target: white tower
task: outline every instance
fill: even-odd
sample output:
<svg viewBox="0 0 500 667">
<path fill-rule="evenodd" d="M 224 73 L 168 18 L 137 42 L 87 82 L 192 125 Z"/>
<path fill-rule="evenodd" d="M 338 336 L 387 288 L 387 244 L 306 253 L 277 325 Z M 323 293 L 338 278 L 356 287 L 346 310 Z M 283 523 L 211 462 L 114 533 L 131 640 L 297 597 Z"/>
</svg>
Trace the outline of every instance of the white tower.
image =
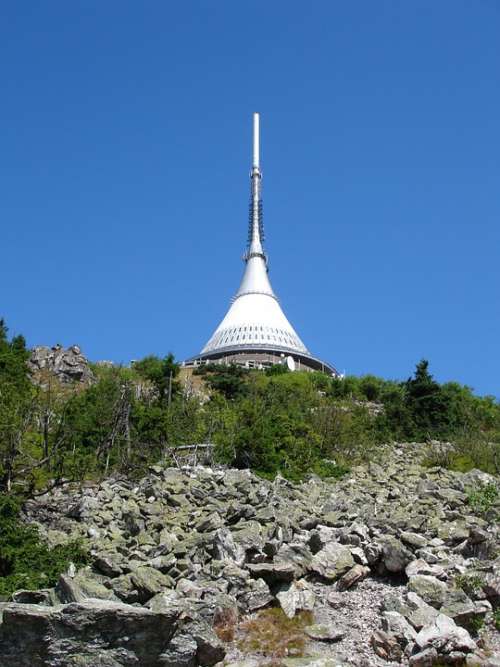
<svg viewBox="0 0 500 667">
<path fill-rule="evenodd" d="M 248 242 L 244 260 L 246 264 L 242 281 L 227 313 L 199 355 L 187 361 L 188 365 L 210 361 L 223 361 L 255 366 L 267 365 L 281 361 L 285 357 L 291 356 L 300 368 L 312 370 L 322 370 L 336 375 L 336 371 L 331 365 L 312 357 L 286 317 L 271 286 L 268 275 L 267 259 L 263 247 L 264 234 L 263 227 L 261 189 L 259 113 L 253 113 L 253 160 L 251 174 L 251 192 Z"/>
</svg>

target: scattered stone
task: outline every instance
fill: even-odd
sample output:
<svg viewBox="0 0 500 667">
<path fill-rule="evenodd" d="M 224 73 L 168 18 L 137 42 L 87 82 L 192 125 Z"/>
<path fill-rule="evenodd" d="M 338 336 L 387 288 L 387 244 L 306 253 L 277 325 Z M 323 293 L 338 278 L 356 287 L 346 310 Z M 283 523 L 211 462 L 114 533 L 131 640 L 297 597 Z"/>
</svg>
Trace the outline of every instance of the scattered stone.
<svg viewBox="0 0 500 667">
<path fill-rule="evenodd" d="M 164 590 L 172 587 L 173 583 L 171 578 L 148 566 L 141 566 L 132 572 L 131 577 L 131 583 L 137 592 L 139 602 L 144 603 L 156 594 Z"/>
<path fill-rule="evenodd" d="M 443 567 L 427 563 L 426 560 L 418 559 L 412 561 L 406 566 L 405 571 L 408 578 L 418 575 L 432 576 L 441 579 L 446 579 L 447 576 L 446 571 Z"/>
<path fill-rule="evenodd" d="M 443 600 L 443 604 L 440 608 L 440 613 L 447 615 L 460 625 L 467 625 L 471 620 L 477 616 L 481 616 L 482 614 L 478 612 L 474 603 L 466 594 L 462 589 L 452 589 L 451 590 L 447 590 Z"/>
<path fill-rule="evenodd" d="M 435 577 L 426 575 L 416 575 L 409 578 L 408 589 L 416 594 L 427 603 L 439 610 L 442 605 L 448 590 L 446 584 Z"/>
<path fill-rule="evenodd" d="M 433 648 L 437 650 L 438 654 L 450 654 L 457 651 L 465 653 L 470 653 L 476 649 L 476 644 L 471 638 L 467 630 L 456 625 L 452 619 L 443 614 L 439 614 L 433 622 L 420 630 L 415 639 L 416 645 L 422 650 L 428 648 Z"/>
<path fill-rule="evenodd" d="M 283 611 L 288 618 L 293 618 L 297 611 L 312 611 L 315 603 L 315 595 L 305 580 L 299 580 L 281 588 L 276 597 Z"/>
<path fill-rule="evenodd" d="M 370 568 L 359 564 L 356 564 L 347 572 L 343 575 L 337 583 L 337 588 L 340 592 L 348 589 L 364 579 L 370 572 Z"/>
<path fill-rule="evenodd" d="M 349 549 L 345 546 L 338 543 L 330 543 L 314 555 L 308 570 L 324 579 L 334 581 L 355 565 L 354 561 Z"/>
<path fill-rule="evenodd" d="M 432 622 L 437 617 L 438 612 L 435 608 L 428 604 L 415 593 L 411 592 L 407 594 L 406 599 L 409 609 L 407 616 L 405 615 L 413 627 L 418 630 Z"/>
<path fill-rule="evenodd" d="M 25 590 L 20 590 L 13 593 L 11 597 L 13 602 L 24 604 L 35 604 L 49 606 L 51 606 L 57 602 L 53 591 L 49 589 L 42 589 L 37 591 Z"/>
<path fill-rule="evenodd" d="M 64 667 L 68 649 L 78 664 L 100 667 L 198 665 L 224 661 L 224 666 L 244 661 L 236 642 L 222 644 L 211 628 L 222 628 L 222 637 L 236 636 L 239 619 L 277 603 L 290 619 L 301 610 L 314 612 L 314 624 L 339 634 L 334 655 L 319 632 L 309 631 L 306 658 L 287 656 L 282 662 L 289 665 L 344 665 L 383 667 L 388 659 L 405 664 L 496 664 L 500 643 L 491 632 L 492 607 L 500 603 L 499 525 L 487 515 L 477 517 L 466 503 L 465 490 L 481 483 L 474 475 L 420 466 L 426 446 L 413 443 L 388 447 L 383 462 L 355 467 L 347 478 L 333 482 L 314 477 L 298 485 L 279 477 L 271 483 L 247 471 L 212 469 L 198 466 L 175 469 L 156 465 L 139 481 L 111 479 L 81 486 L 68 484 L 25 503 L 24 519 L 38 522 L 49 544 L 63 544 L 67 539 L 82 538 L 92 554 L 92 566 L 63 573 L 56 588 L 39 592 L 19 591 L 12 598 L 25 612 L 12 614 L 5 603 L 7 623 L 0 626 L 0 665 L 18 667 L 19 646 L 11 628 L 17 624 L 28 655 L 34 646 L 29 667 Z M 123 608 L 147 613 L 137 624 L 137 632 L 147 640 L 152 617 L 159 632 L 165 622 L 169 629 L 162 643 L 157 635 L 155 650 L 137 648 L 127 620 L 109 640 L 110 615 L 131 616 Z M 490 638 L 488 662 L 463 628 L 477 628 L 480 620 Z M 448 618 L 451 626 L 437 628 L 437 617 Z M 458 576 L 464 576 L 464 591 L 457 587 Z"/>
<path fill-rule="evenodd" d="M 331 625 L 319 624 L 313 624 L 304 628 L 304 631 L 308 637 L 314 640 L 325 642 L 337 642 L 345 636 L 345 630 L 342 630 Z"/>
<path fill-rule="evenodd" d="M 438 653 L 436 649 L 432 647 L 425 649 L 414 655 L 410 657 L 409 662 L 410 667 L 434 667 L 438 661 Z"/>
<path fill-rule="evenodd" d="M 387 661 L 395 661 L 399 662 L 403 653 L 397 638 L 381 630 L 377 630 L 371 637 L 371 644 L 376 654 L 380 657 Z"/>
<path fill-rule="evenodd" d="M 396 538 L 390 535 L 387 535 L 380 539 L 381 555 L 381 561 L 386 570 L 391 573 L 399 573 L 404 571 L 406 567 L 413 557 L 411 552 Z"/>
<path fill-rule="evenodd" d="M 275 584 L 281 582 L 292 582 L 295 576 L 296 569 L 293 563 L 281 562 L 274 563 L 247 564 L 247 569 L 254 578 L 261 578 L 269 584 Z"/>
<path fill-rule="evenodd" d="M 382 628 L 386 633 L 395 637 L 402 649 L 405 649 L 408 644 L 414 641 L 417 634 L 415 630 L 409 623 L 403 615 L 393 611 L 387 611 L 382 613 Z"/>
<path fill-rule="evenodd" d="M 403 531 L 400 535 L 400 538 L 403 543 L 415 548 L 421 548 L 426 546 L 428 542 L 427 538 L 420 534 L 416 533 Z"/>
</svg>

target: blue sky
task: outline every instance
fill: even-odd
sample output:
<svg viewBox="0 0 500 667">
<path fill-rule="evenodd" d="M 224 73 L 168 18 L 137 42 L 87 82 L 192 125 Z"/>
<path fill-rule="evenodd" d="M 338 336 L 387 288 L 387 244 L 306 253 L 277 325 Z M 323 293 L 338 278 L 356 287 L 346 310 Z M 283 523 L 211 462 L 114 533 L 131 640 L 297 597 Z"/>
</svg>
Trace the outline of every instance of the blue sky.
<svg viewBox="0 0 500 667">
<path fill-rule="evenodd" d="M 152 353 L 186 358 L 200 350 L 223 315 L 240 279 L 247 224 L 252 111 L 261 111 L 264 214 L 271 281 L 290 320 L 310 350 L 351 374 L 373 373 L 390 378 L 406 378 L 424 356 L 438 380 L 458 380 L 483 393 L 500 394 L 499 222 L 500 6 L 496 0 L 387 2 L 209 1 L 165 2 L 84 1 L 39 3 L 32 0 L 0 5 L 1 145 L 0 156 L 0 310 L 13 333 L 24 333 L 29 344 L 79 343 L 90 358 L 124 362 Z"/>
</svg>

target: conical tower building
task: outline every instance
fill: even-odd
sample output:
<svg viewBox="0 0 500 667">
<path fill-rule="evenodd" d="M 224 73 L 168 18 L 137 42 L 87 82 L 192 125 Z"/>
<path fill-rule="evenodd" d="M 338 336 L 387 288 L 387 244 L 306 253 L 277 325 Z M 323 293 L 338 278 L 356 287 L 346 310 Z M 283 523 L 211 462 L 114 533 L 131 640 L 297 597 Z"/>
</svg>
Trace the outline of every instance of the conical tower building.
<svg viewBox="0 0 500 667">
<path fill-rule="evenodd" d="M 259 114 L 255 113 L 253 117 L 253 162 L 250 176 L 251 189 L 248 242 L 244 260 L 246 265 L 241 283 L 225 316 L 199 355 L 188 360 L 185 365 L 198 365 L 212 362 L 241 364 L 250 367 L 262 368 L 278 363 L 287 363 L 290 369 L 313 370 L 321 370 L 336 376 L 336 370 L 331 365 L 312 356 L 286 317 L 270 283 L 267 258 L 263 246 L 264 237 L 261 193 L 262 177 L 260 162 Z"/>
</svg>

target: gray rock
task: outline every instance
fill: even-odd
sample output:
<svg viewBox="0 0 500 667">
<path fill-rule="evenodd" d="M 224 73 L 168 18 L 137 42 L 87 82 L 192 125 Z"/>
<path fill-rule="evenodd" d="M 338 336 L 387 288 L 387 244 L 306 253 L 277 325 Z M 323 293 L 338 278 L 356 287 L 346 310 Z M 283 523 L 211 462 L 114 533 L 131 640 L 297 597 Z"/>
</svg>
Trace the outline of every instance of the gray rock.
<svg viewBox="0 0 500 667">
<path fill-rule="evenodd" d="M 367 561 L 370 566 L 376 565 L 380 560 L 382 556 L 382 547 L 379 543 L 375 542 L 371 542 L 365 547 L 364 551 Z"/>
<path fill-rule="evenodd" d="M 359 564 L 356 564 L 347 572 L 341 577 L 337 583 L 337 589 L 340 591 L 346 590 L 352 587 L 367 577 L 370 572 L 370 568 Z"/>
<path fill-rule="evenodd" d="M 435 648 L 440 655 L 445 655 L 457 651 L 468 653 L 476 650 L 476 644 L 471 638 L 467 630 L 456 625 L 452 619 L 443 614 L 439 614 L 432 623 L 426 626 L 420 630 L 415 639 L 416 645 L 422 650 L 426 648 Z"/>
<path fill-rule="evenodd" d="M 478 612 L 474 603 L 466 594 L 462 589 L 452 589 L 447 591 L 444 597 L 440 612 L 452 618 L 458 625 L 468 624 L 474 617 L 483 615 Z"/>
<path fill-rule="evenodd" d="M 483 590 L 488 600 L 492 601 L 494 604 L 498 604 L 500 601 L 500 571 L 488 574 L 486 578 L 483 586 Z"/>
<path fill-rule="evenodd" d="M 438 612 L 435 608 L 428 604 L 415 593 L 409 592 L 406 597 L 406 602 L 410 610 L 405 615 L 408 620 L 415 629 L 418 630 L 432 622 L 437 617 Z"/>
<path fill-rule="evenodd" d="M 218 512 L 212 512 L 207 516 L 202 518 L 196 525 L 196 530 L 199 532 L 208 532 L 217 530 L 223 526 L 223 520 Z"/>
<path fill-rule="evenodd" d="M 78 602 L 83 601 L 86 597 L 79 586 L 74 580 L 74 579 L 66 575 L 61 575 L 56 586 L 55 590 L 58 597 L 61 602 L 65 603 Z"/>
<path fill-rule="evenodd" d="M 38 591 L 24 590 L 15 591 L 12 595 L 12 601 L 16 603 L 25 604 L 35 604 L 49 606 L 53 606 L 56 602 L 56 598 L 52 589 L 43 589 Z"/>
<path fill-rule="evenodd" d="M 42 387 L 48 386 L 50 381 L 50 376 L 54 376 L 63 384 L 79 383 L 89 385 L 95 382 L 95 378 L 88 364 L 88 361 L 81 352 L 79 346 L 74 345 L 66 349 L 59 345 L 56 345 L 51 348 L 43 346 L 38 346 L 33 348 L 28 364 L 33 380 Z"/>
<path fill-rule="evenodd" d="M 313 556 L 311 563 L 308 570 L 324 579 L 333 581 L 340 577 L 354 566 L 354 560 L 350 552 L 349 548 L 339 543 L 334 542 L 327 545 Z"/>
<path fill-rule="evenodd" d="M 134 586 L 131 573 L 121 575 L 111 580 L 110 585 L 113 591 L 118 598 L 123 601 L 131 604 L 137 602 L 139 598 L 138 593 Z"/>
<path fill-rule="evenodd" d="M 434 667 L 438 661 L 438 653 L 436 649 L 432 647 L 423 650 L 415 654 L 409 658 L 409 665 L 412 667 Z"/>
<path fill-rule="evenodd" d="M 194 640 L 196 644 L 196 654 L 197 664 L 207 667 L 211 667 L 222 660 L 225 656 L 226 651 L 222 643 L 218 638 L 213 629 L 204 621 L 201 619 L 187 625 L 183 629 L 183 634 Z"/>
<path fill-rule="evenodd" d="M 387 661 L 395 661 L 399 662 L 403 653 L 397 638 L 381 630 L 376 630 L 372 635 L 370 641 L 374 651 L 380 657 Z"/>
<path fill-rule="evenodd" d="M 151 567 L 147 566 L 143 566 L 138 568 L 131 573 L 131 583 L 138 594 L 138 600 L 142 603 L 147 602 L 150 598 L 166 589 L 172 588 L 173 582 L 169 576 L 163 574 Z"/>
<path fill-rule="evenodd" d="M 288 585 L 283 586 L 276 596 L 277 599 L 283 611 L 288 618 L 293 618 L 298 611 L 312 611 L 315 603 L 315 595 L 308 583 L 304 580 L 299 580 Z"/>
<path fill-rule="evenodd" d="M 250 613 L 267 606 L 271 603 L 273 599 L 268 586 L 262 579 L 255 580 L 251 579 L 247 583 L 244 589 L 237 594 L 238 604 L 244 613 Z"/>
<path fill-rule="evenodd" d="M 88 600 L 83 602 L 51 607 L 32 605 L 11 604 L 4 610 L 0 641 L 0 663 L 6 667 L 62 667 L 69 664 L 68 656 L 79 656 L 80 664 L 89 665 L 112 664 L 140 664 L 160 667 L 159 656 L 168 645 L 175 631 L 175 620 L 167 614 L 155 613 L 147 609 L 108 601 Z"/>
<path fill-rule="evenodd" d="M 403 531 L 400 535 L 400 538 L 403 543 L 409 545 L 410 547 L 421 548 L 426 546 L 428 542 L 427 538 L 422 535 L 418 533 L 411 532 L 407 532 Z"/>
<path fill-rule="evenodd" d="M 253 578 L 261 578 L 269 584 L 274 584 L 282 582 L 292 582 L 295 576 L 296 569 L 293 563 L 288 563 L 284 562 L 248 564 L 247 568 Z"/>
<path fill-rule="evenodd" d="M 380 539 L 381 555 L 381 560 L 386 570 L 391 573 L 396 573 L 403 572 L 408 564 L 413 558 L 412 553 L 396 538 L 390 535 L 387 535 Z"/>
<path fill-rule="evenodd" d="M 335 658 L 317 657 L 309 657 L 305 658 L 283 658 L 282 663 L 283 667 L 344 667 L 345 663 Z M 263 667 L 261 662 L 258 667 Z"/>
<path fill-rule="evenodd" d="M 161 653 L 158 664 L 164 667 L 196 667 L 197 663 L 196 655 L 197 653 L 197 642 L 187 634 L 176 634 L 173 638 L 164 652 Z"/>
<path fill-rule="evenodd" d="M 369 565 L 368 564 L 368 560 L 362 548 L 358 547 L 354 547 L 350 549 L 352 555 L 356 563 L 365 566 Z"/>
<path fill-rule="evenodd" d="M 405 571 L 406 574 L 409 578 L 416 575 L 420 575 L 433 576 L 439 579 L 446 579 L 447 575 L 445 569 L 438 565 L 428 564 L 425 560 L 417 559 L 412 561 L 406 566 Z"/>
<path fill-rule="evenodd" d="M 121 559 L 115 551 L 110 553 L 101 553 L 94 559 L 94 566 L 98 571 L 107 576 L 112 577 L 118 576 L 122 574 L 123 570 L 121 566 Z"/>
<path fill-rule="evenodd" d="M 394 611 L 387 611 L 382 613 L 382 629 L 388 634 L 394 636 L 403 649 L 410 643 L 414 641 L 417 634 L 415 630 L 409 623 L 404 616 Z"/>
<path fill-rule="evenodd" d="M 409 578 L 408 589 L 412 592 L 416 593 L 425 602 L 438 609 L 441 607 L 448 591 L 446 584 L 434 577 L 426 575 L 416 575 Z"/>
<path fill-rule="evenodd" d="M 231 560 L 241 566 L 245 560 L 245 550 L 242 545 L 236 543 L 232 534 L 227 528 L 221 528 L 215 532 L 213 539 L 213 554 L 215 559 L 222 560 Z"/>
<path fill-rule="evenodd" d="M 312 554 L 309 548 L 304 544 L 296 543 L 295 542 L 288 544 L 282 544 L 279 549 L 275 557 L 275 562 L 283 562 L 294 565 L 295 569 L 295 578 L 299 578 L 305 574 L 312 558 Z"/>
<path fill-rule="evenodd" d="M 336 642 L 342 639 L 347 632 L 331 624 L 313 624 L 304 628 L 304 631 L 307 636 L 313 640 L 325 642 Z"/>
</svg>

